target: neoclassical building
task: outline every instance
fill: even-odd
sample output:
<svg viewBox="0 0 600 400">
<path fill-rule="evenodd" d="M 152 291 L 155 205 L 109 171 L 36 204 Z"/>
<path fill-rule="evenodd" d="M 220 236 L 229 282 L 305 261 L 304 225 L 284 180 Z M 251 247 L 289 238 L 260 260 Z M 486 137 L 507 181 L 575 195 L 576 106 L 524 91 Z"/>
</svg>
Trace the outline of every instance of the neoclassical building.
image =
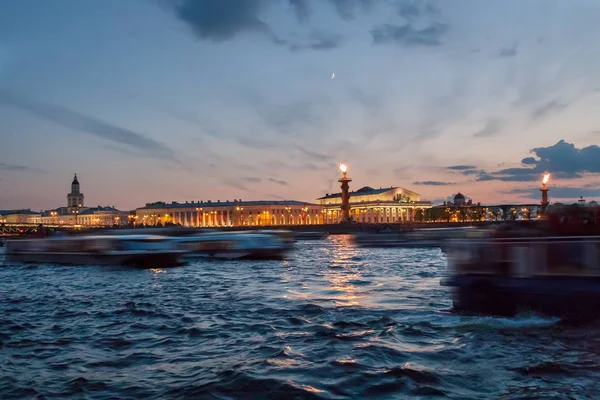
<svg viewBox="0 0 600 400">
<path fill-rule="evenodd" d="M 196 201 L 181 203 L 175 202 L 169 203 L 161 202 L 149 203 L 142 207 L 135 210 L 135 221 L 137 225 L 154 225 L 171 223 L 189 227 L 217 227 L 240 226 L 275 226 L 298 225 L 311 225 L 323 223 L 322 207 L 316 204 L 290 200 L 280 201 L 265 200 L 261 201 L 245 201 L 237 200 L 231 201 Z"/>
<path fill-rule="evenodd" d="M 349 192 L 350 218 L 356 222 L 363 223 L 397 223 L 414 221 L 416 210 L 431 208 L 433 203 L 429 202 L 421 201 L 418 193 L 399 187 L 392 187 L 375 189 L 371 187 L 366 186 L 354 191 Z M 337 223 L 341 221 L 341 206 L 342 200 L 341 193 L 336 193 L 332 194 L 327 194 L 316 201 L 323 207 L 324 223 Z"/>
<path fill-rule="evenodd" d="M 84 195 L 81 191 L 77 175 L 75 173 L 71 186 L 71 190 L 67 195 L 67 206 L 45 211 L 31 218 L 30 223 L 46 225 L 59 225 L 74 226 L 78 225 L 91 227 L 114 226 L 127 225 L 129 221 L 129 213 L 121 211 L 113 207 L 104 207 L 100 206 L 94 207 L 86 207 L 84 203 Z"/>
</svg>

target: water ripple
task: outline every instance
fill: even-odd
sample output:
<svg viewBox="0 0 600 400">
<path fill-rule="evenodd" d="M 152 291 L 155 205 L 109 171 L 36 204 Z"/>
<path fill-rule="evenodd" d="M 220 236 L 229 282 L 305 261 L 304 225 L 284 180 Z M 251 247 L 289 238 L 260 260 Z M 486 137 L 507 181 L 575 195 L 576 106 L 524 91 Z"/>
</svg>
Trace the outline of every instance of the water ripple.
<svg viewBox="0 0 600 400">
<path fill-rule="evenodd" d="M 600 394 L 600 327 L 565 327 L 557 320 L 527 314 L 514 318 L 478 317 L 452 314 L 450 293 L 438 284 L 446 263 L 441 251 L 433 249 L 362 249 L 354 247 L 348 237 L 338 236 L 323 242 L 301 242 L 289 260 L 278 262 L 197 262 L 181 268 L 144 270 L 115 267 L 66 267 L 47 265 L 26 266 L 6 265 L 0 272 L 0 398 L 164 398 L 177 399 L 200 398 L 305 398 L 309 399 L 392 398 L 597 398 Z"/>
</svg>

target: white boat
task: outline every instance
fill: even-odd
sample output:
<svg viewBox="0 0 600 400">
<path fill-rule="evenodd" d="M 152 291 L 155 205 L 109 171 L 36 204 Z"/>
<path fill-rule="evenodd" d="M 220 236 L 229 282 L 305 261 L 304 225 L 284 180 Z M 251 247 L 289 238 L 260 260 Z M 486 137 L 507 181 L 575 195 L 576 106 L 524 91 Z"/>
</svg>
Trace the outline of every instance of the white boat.
<svg viewBox="0 0 600 400">
<path fill-rule="evenodd" d="M 22 263 L 43 263 L 77 265 L 131 265 L 141 267 L 167 267 L 177 265 L 184 251 L 176 249 L 170 239 L 166 237 L 149 235 L 120 235 L 110 236 L 106 235 L 94 236 L 83 236 L 65 236 L 50 238 L 8 241 L 6 247 L 6 261 Z"/>
<path fill-rule="evenodd" d="M 250 259 L 259 260 L 280 259 L 284 258 L 289 248 L 277 235 L 269 234 L 225 232 L 211 232 L 195 236 L 174 237 L 170 238 L 176 243 L 176 248 L 186 252 L 185 257 L 192 258 L 234 259 Z"/>
</svg>

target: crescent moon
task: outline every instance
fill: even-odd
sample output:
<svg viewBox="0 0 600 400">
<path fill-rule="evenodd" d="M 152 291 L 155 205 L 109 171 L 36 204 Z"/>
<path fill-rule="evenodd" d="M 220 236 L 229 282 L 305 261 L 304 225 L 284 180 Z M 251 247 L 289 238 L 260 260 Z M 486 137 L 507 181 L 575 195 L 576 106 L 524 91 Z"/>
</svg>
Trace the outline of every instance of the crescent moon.
<svg viewBox="0 0 600 400">
<path fill-rule="evenodd" d="M 332 73 L 331 79 L 334 79 L 335 77 L 335 73 Z"/>
</svg>

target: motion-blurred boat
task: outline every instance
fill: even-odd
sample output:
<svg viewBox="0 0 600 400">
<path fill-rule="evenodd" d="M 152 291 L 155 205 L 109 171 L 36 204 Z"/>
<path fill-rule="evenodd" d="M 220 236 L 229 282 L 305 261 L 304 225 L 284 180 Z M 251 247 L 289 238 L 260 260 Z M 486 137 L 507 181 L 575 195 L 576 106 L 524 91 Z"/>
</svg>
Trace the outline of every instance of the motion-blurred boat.
<svg viewBox="0 0 600 400">
<path fill-rule="evenodd" d="M 326 238 L 330 235 L 326 232 L 294 232 L 294 238 L 297 240 L 321 240 Z"/>
<path fill-rule="evenodd" d="M 458 228 L 444 228 L 418 229 L 410 231 L 393 233 L 362 233 L 354 235 L 354 240 L 357 245 L 361 247 L 395 247 L 418 248 L 441 248 L 447 240 L 468 237 L 480 237 L 486 235 L 487 230 L 466 227 Z"/>
<path fill-rule="evenodd" d="M 232 259 L 277 260 L 284 259 L 290 247 L 277 236 L 272 234 L 244 232 L 211 232 L 193 236 L 171 237 L 177 249 L 185 251 L 187 258 L 206 258 L 231 260 Z"/>
<path fill-rule="evenodd" d="M 184 251 L 175 249 L 170 240 L 166 237 L 149 235 L 118 235 L 112 236 L 103 235 L 99 236 L 65 236 L 36 239 L 8 241 L 6 247 L 6 261 L 22 263 L 45 263 L 75 265 L 130 265 L 140 267 L 167 267 L 177 265 Z"/>
<path fill-rule="evenodd" d="M 600 208 L 593 210 L 555 210 L 551 212 L 547 221 L 541 222 L 533 229 L 516 229 L 498 230 L 492 237 L 481 240 L 459 240 L 450 242 L 448 246 L 448 277 L 442 280 L 441 285 L 452 287 L 454 308 L 459 311 L 505 315 L 514 315 L 524 308 L 550 315 L 571 318 L 597 316 L 600 308 Z M 583 212 L 587 217 L 581 218 Z"/>
</svg>

